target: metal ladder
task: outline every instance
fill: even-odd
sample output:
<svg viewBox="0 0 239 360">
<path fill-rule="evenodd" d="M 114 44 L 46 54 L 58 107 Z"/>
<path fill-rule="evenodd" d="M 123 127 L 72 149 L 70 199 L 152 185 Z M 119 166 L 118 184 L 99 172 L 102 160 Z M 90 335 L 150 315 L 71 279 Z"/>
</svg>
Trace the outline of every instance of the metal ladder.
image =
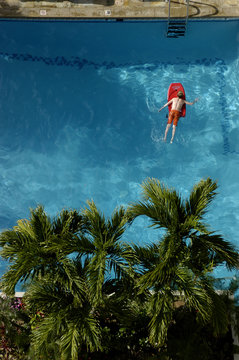
<svg viewBox="0 0 239 360">
<path fill-rule="evenodd" d="M 171 10 L 170 12 L 171 6 L 171 0 L 166 1 L 169 3 L 168 19 L 167 30 L 167 37 L 170 38 L 177 38 L 185 36 L 186 31 L 189 12 L 189 0 L 184 0 L 186 4 L 187 8 L 186 15 L 184 18 L 171 18 Z"/>
</svg>

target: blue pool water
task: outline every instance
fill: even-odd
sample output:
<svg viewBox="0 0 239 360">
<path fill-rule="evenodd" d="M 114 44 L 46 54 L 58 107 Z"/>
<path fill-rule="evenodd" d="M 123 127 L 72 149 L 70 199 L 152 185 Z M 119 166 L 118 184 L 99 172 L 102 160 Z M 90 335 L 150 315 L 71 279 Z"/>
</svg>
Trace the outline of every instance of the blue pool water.
<svg viewBox="0 0 239 360">
<path fill-rule="evenodd" d="M 117 205 L 126 205 L 140 197 L 140 185 L 146 177 L 155 177 L 175 188 L 186 198 L 195 182 L 209 176 L 218 181 L 219 193 L 207 216 L 208 222 L 228 240 L 238 245 L 239 195 L 239 81 L 239 20 L 221 21 L 189 21 L 187 37 L 180 39 L 169 39 L 165 37 L 166 21 L 86 22 L 64 22 L 4 21 L 0 23 L 0 145 L 0 229 L 10 228 L 19 218 L 28 217 L 30 208 L 42 203 L 50 215 L 54 215 L 63 208 L 81 208 L 85 206 L 85 201 L 92 198 L 106 215 L 110 215 Z M 156 110 L 166 102 L 167 89 L 171 82 L 183 82 L 189 101 L 199 96 L 200 101 L 192 107 L 187 107 L 187 118 L 180 120 L 173 145 L 162 143 L 166 121 L 166 109 L 159 114 Z M 127 233 L 125 239 L 139 243 L 153 241 L 158 237 L 156 230 L 147 230 L 147 219 L 138 219 Z M 227 276 L 223 268 L 217 271 L 217 276 Z M 0 275 L 6 270 L 6 264 L 1 261 Z"/>
</svg>

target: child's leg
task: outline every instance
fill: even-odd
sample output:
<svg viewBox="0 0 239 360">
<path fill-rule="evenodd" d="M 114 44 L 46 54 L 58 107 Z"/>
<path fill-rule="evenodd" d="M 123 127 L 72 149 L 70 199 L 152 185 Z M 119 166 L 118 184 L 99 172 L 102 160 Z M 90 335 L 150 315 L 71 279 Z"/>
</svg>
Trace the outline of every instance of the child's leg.
<svg viewBox="0 0 239 360">
<path fill-rule="evenodd" d="M 170 127 L 171 127 L 171 124 L 167 124 L 165 131 L 164 140 L 165 141 L 166 141 L 167 135 L 168 132 Z"/>
<path fill-rule="evenodd" d="M 170 143 L 172 143 L 175 135 L 176 127 L 177 126 L 173 125 L 172 132 L 172 137 Z"/>
</svg>

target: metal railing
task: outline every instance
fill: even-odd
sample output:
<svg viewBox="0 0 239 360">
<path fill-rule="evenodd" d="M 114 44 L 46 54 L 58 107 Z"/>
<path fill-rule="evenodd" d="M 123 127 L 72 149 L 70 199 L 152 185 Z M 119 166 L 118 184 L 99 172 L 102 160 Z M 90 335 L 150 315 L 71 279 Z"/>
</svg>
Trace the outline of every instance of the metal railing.
<svg viewBox="0 0 239 360">
<path fill-rule="evenodd" d="M 164 0 L 168 2 L 168 10 L 169 8 L 168 13 L 168 22 L 170 21 L 171 15 L 171 0 Z M 186 14 L 186 18 L 185 16 L 186 22 L 187 22 L 189 14 L 189 1 L 191 0 L 184 0 L 184 1 L 187 5 Z"/>
<path fill-rule="evenodd" d="M 175 34 L 173 34 L 173 29 L 175 29 L 175 19 L 171 18 L 171 0 L 166 0 L 164 1 L 168 2 L 168 25 L 167 36 L 174 37 L 184 36 L 184 35 L 186 31 L 188 18 L 189 16 L 189 1 L 191 0 L 184 0 L 184 2 L 186 5 L 186 13 L 185 17 L 182 17 L 178 18 L 178 22 L 179 20 L 181 25 L 180 30 L 178 27 L 178 34 L 176 29 L 175 31 Z M 170 33 L 171 35 L 171 36 L 169 35 Z"/>
</svg>

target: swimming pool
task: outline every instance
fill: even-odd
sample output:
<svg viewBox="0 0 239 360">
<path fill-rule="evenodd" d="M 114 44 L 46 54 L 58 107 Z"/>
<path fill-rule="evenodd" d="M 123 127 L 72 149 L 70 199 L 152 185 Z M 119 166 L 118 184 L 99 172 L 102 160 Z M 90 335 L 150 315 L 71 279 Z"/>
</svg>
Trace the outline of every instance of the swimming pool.
<svg viewBox="0 0 239 360">
<path fill-rule="evenodd" d="M 165 37 L 166 21 L 44 21 L 0 21 L 0 87 L 1 91 L 0 112 L 0 179 L 1 183 L 0 230 L 13 226 L 19 218 L 28 217 L 30 207 L 34 207 L 39 203 L 43 204 L 50 215 L 54 215 L 63 208 L 83 208 L 86 200 L 93 198 L 100 209 L 108 216 L 117 205 L 126 205 L 140 196 L 140 185 L 146 177 L 155 177 L 175 188 L 186 197 L 193 185 L 203 177 L 211 177 L 219 182 L 219 193 L 207 217 L 213 229 L 223 234 L 226 239 L 238 245 L 239 195 L 238 183 L 239 179 L 239 117 L 239 87 L 238 83 L 239 61 L 239 19 L 221 21 L 189 21 L 187 36 L 181 39 L 169 39 Z M 185 88 L 188 101 L 200 96 L 200 101 L 192 107 L 188 107 L 186 119 L 180 120 L 173 145 L 165 144 L 162 140 L 166 122 L 166 109 L 159 114 L 156 110 L 166 102 L 167 90 L 170 82 L 182 82 Z M 139 218 L 125 236 L 127 241 L 148 242 L 158 237 L 156 231 L 144 229 L 148 221 Z M 224 268 L 218 270 L 218 276 L 227 276 Z M 1 262 L 0 275 L 6 270 L 6 264 Z"/>
</svg>

